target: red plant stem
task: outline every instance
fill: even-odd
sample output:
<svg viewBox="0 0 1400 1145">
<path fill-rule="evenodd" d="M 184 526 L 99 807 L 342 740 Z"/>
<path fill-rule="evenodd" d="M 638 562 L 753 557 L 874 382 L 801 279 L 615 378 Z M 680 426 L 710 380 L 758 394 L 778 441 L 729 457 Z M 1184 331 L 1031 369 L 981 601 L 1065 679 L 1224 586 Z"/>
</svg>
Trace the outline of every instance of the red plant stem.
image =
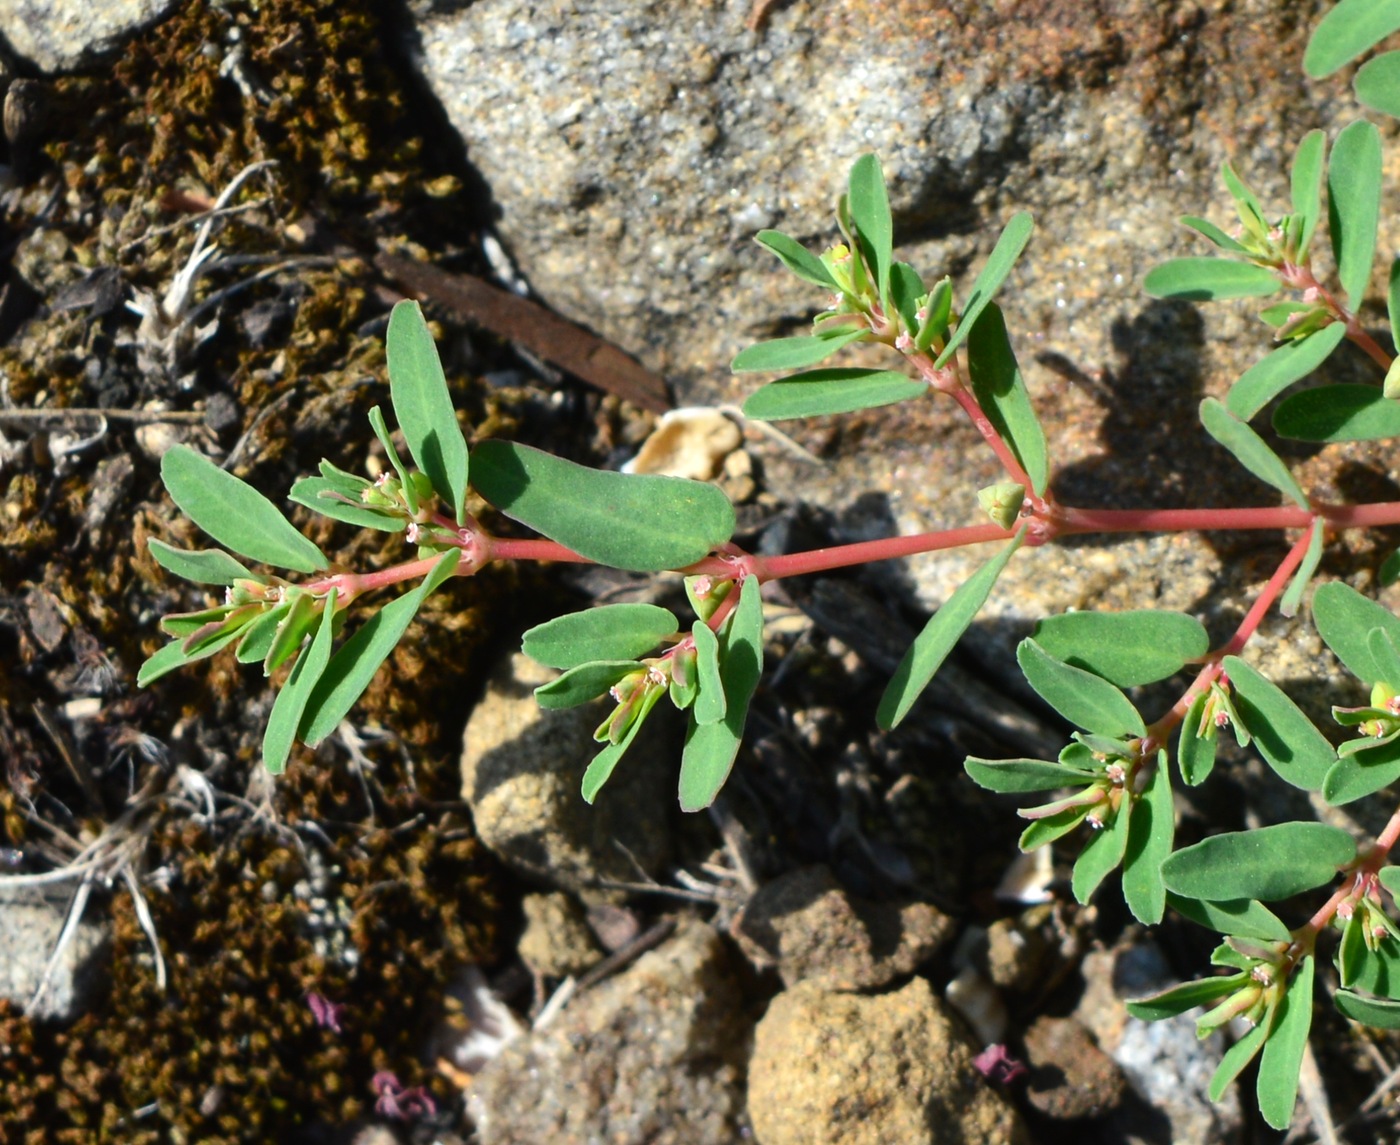
<svg viewBox="0 0 1400 1145">
<path fill-rule="evenodd" d="M 1009 447 L 989 420 L 972 394 L 961 385 L 948 391 L 968 415 L 979 432 L 996 454 L 1010 478 L 1030 491 L 1032 486 L 1031 480 Z"/>
<path fill-rule="evenodd" d="M 1393 360 L 1370 336 L 1361 325 L 1358 316 L 1341 303 L 1313 274 L 1310 268 L 1286 264 L 1281 268 L 1280 276 L 1287 285 L 1306 290 L 1314 290 L 1327 307 L 1346 327 L 1346 337 L 1371 357 L 1383 370 L 1388 371 Z"/>
<path fill-rule="evenodd" d="M 1244 647 L 1259 625 L 1279 594 L 1283 592 L 1288 581 L 1305 556 L 1314 532 L 1322 524 L 1314 518 L 1313 524 L 1291 548 L 1253 604 L 1232 637 L 1218 653 L 1219 658 L 1237 654 Z"/>
<path fill-rule="evenodd" d="M 765 581 L 829 570 L 859 564 L 997 540 L 1008 540 L 1015 534 L 992 523 L 958 529 L 888 538 L 771 557 L 756 558 L 758 575 Z"/>
</svg>

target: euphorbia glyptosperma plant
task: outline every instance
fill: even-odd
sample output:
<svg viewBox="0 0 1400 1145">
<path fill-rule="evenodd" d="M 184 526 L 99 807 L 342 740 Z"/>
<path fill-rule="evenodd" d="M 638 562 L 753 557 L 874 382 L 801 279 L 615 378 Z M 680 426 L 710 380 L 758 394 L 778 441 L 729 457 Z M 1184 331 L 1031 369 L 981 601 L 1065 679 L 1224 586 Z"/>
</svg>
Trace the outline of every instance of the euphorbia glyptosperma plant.
<svg viewBox="0 0 1400 1145">
<path fill-rule="evenodd" d="M 255 563 L 301 574 L 300 581 L 252 571 L 224 549 L 187 552 L 152 541 L 154 559 L 179 577 L 225 588 L 224 603 L 162 620 L 172 641 L 142 666 L 140 684 L 229 646 L 268 675 L 290 662 L 264 736 L 264 765 L 281 772 L 296 739 L 316 745 L 346 716 L 429 592 L 494 560 L 591 561 L 633 571 L 682 573 L 693 619 L 647 603 L 598 606 L 545 623 L 525 634 L 524 651 L 561 674 L 535 692 L 542 708 L 564 708 L 612 697 L 595 735 L 601 747 L 583 777 L 583 798 L 595 799 L 653 709 L 664 700 L 687 714 L 678 790 L 684 810 L 708 807 L 732 770 L 763 665 L 762 584 L 776 579 L 962 545 L 996 543 L 997 550 L 948 598 L 905 654 L 878 709 L 884 728 L 902 722 L 1014 557 L 1063 536 L 1093 532 L 1292 528 L 1300 534 L 1233 634 L 1216 648 L 1194 616 L 1149 610 L 1045 617 L 1016 652 L 1028 684 L 1076 729 L 1056 759 L 966 760 L 966 773 L 988 790 L 1042 797 L 1025 810 L 1024 850 L 1079 835 L 1071 892 L 1085 903 L 1115 869 L 1128 907 L 1142 923 L 1159 923 L 1168 906 L 1223 936 L 1211 961 L 1224 972 L 1131 1005 L 1149 1020 L 1204 1006 L 1202 1036 L 1240 1016 L 1250 1029 L 1227 1053 L 1210 1087 L 1216 1097 L 1257 1054 L 1259 1109 L 1273 1127 L 1289 1124 L 1311 1020 L 1317 937 L 1337 929 L 1338 1010 L 1363 1024 L 1400 1028 L 1400 938 L 1383 896 L 1400 892 L 1400 868 L 1387 863 L 1400 834 L 1399 810 L 1373 844 L 1359 847 L 1347 832 L 1311 821 L 1220 834 L 1175 850 L 1172 765 L 1187 786 L 1209 780 L 1222 734 L 1257 752 L 1282 781 L 1340 806 L 1400 780 L 1400 619 L 1342 583 L 1322 584 L 1311 601 L 1321 638 L 1370 693 L 1338 695 L 1336 748 L 1279 687 L 1238 657 L 1273 605 L 1293 615 L 1319 563 L 1325 531 L 1400 523 L 1400 503 L 1338 506 L 1311 497 L 1249 422 L 1348 339 L 1377 361 L 1379 385 L 1333 385 L 1293 394 L 1277 404 L 1272 423 L 1281 435 L 1318 443 L 1400 437 L 1400 369 L 1356 318 L 1374 261 L 1382 164 L 1378 131 L 1363 120 L 1343 130 L 1328 151 L 1321 131 L 1304 137 L 1294 157 L 1290 211 L 1271 214 L 1228 164 L 1222 172 L 1239 217 L 1231 231 L 1194 215 L 1181 220 L 1216 246 L 1219 256 L 1173 260 L 1148 274 L 1144 287 L 1157 297 L 1198 301 L 1285 296 L 1261 311 L 1278 346 L 1199 413 L 1205 431 L 1290 503 L 1275 508 L 1088 511 L 1059 503 L 1050 486 L 1051 458 L 995 298 L 1032 234 L 1030 215 L 1013 216 L 960 306 L 947 276 L 930 283 L 893 255 L 893 223 L 878 160 L 859 158 L 836 210 L 842 241 L 818 256 L 781 232 L 761 231 L 757 242 L 830 299 L 808 335 L 759 343 L 734 359 L 736 372 L 795 371 L 754 391 L 743 410 L 752 419 L 806 418 L 946 395 L 961 407 L 1000 462 L 1005 477 L 978 495 L 990 521 L 963 528 L 768 557 L 735 546 L 733 509 L 711 484 L 592 470 L 522 444 L 463 439 L 429 331 L 415 303 L 397 305 L 387 336 L 390 397 L 409 458 L 402 459 L 378 408 L 369 417 L 392 468 L 375 482 L 329 465 L 293 485 L 291 500 L 339 521 L 403 534 L 417 552 L 406 563 L 367 574 L 338 570 L 258 492 L 185 446 L 167 453 L 161 472 L 172 498 L 213 540 Z M 1331 71 L 1400 25 L 1395 4 L 1344 0 L 1317 30 L 1308 67 Z M 1400 53 L 1389 53 L 1360 70 L 1357 93 L 1381 110 L 1400 111 Z M 1155 716 L 1142 715 L 1126 691 L 1192 669 L 1177 701 Z M 542 536 L 521 541 L 494 536 L 469 512 L 471 494 Z M 369 616 L 336 648 L 344 616 L 374 590 L 416 581 L 416 586 Z M 890 370 L 824 364 L 851 343 L 881 343 L 898 357 Z M 1311 916 L 1291 926 L 1266 905 L 1329 885 L 1333 893 Z M 1323 188 L 1336 283 L 1316 277 L 1311 256 L 1323 227 Z M 1390 273 L 1391 329 L 1400 329 L 1400 259 Z"/>
</svg>

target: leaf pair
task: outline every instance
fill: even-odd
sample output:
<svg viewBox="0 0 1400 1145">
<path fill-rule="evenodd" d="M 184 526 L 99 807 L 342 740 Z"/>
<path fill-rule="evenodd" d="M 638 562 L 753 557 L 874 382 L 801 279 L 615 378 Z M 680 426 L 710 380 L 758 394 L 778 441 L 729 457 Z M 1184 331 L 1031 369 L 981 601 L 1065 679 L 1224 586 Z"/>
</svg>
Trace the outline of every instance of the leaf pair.
<svg viewBox="0 0 1400 1145">
<path fill-rule="evenodd" d="M 1304 68 L 1308 75 L 1316 79 L 1324 78 L 1360 56 L 1400 28 L 1400 10 L 1386 0 L 1342 0 L 1328 12 L 1315 28 L 1304 56 Z M 1367 106 L 1393 116 L 1400 116 L 1400 52 L 1390 51 L 1371 59 L 1359 69 L 1354 79 L 1354 88 L 1358 99 Z"/>
</svg>

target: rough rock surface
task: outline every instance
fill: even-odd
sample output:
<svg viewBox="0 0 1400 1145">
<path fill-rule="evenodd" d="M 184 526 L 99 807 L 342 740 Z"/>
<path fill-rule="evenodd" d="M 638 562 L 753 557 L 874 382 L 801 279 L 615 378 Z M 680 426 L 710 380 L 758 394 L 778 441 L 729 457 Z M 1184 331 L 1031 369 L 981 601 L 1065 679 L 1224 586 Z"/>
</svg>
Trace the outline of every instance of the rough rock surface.
<svg viewBox="0 0 1400 1145">
<path fill-rule="evenodd" d="M 591 1145 L 594 1141 L 624 1145 L 729 1145 L 745 1136 L 743 1069 L 751 1028 L 734 1001 L 739 991 L 724 942 L 710 926 L 688 921 L 669 942 L 640 958 L 632 968 L 571 1002 L 549 1027 L 512 1043 L 477 1076 L 468 1101 L 482 1145 Z"/>
<path fill-rule="evenodd" d="M 1056 1120 L 1070 1120 L 1099 1116 L 1119 1105 L 1125 1089 L 1124 1076 L 1114 1061 L 1099 1048 L 1086 1028 L 1075 1019 L 1040 1016 L 1023 1034 L 1030 1074 L 1026 1081 L 1027 1100 L 1037 1109 Z"/>
<path fill-rule="evenodd" d="M 102 0 L 101 4 L 80 0 L 3 0 L 0 4 L 0 36 L 11 51 L 43 73 L 50 74 L 79 70 L 93 66 L 120 46 L 127 37 L 163 18 L 174 9 L 179 0 Z"/>
<path fill-rule="evenodd" d="M 534 972 L 550 977 L 561 977 L 582 973 L 602 956 L 582 910 L 572 898 L 562 893 L 527 895 L 521 903 L 526 922 L 517 949 L 520 956 Z"/>
<path fill-rule="evenodd" d="M 841 1142 L 845 1145 L 1005 1145 L 1027 1141 L 1018 1114 L 995 1092 L 973 1066 L 974 1049 L 924 979 L 915 979 L 897 993 L 872 997 L 826 991 L 814 982 L 803 982 L 776 997 L 758 1026 L 749 1073 L 749 1114 L 761 1145 L 806 1145 L 810 1142 Z"/>
<path fill-rule="evenodd" d="M 1168 257 L 1207 251 L 1175 218 L 1192 212 L 1231 222 L 1218 166 L 1230 157 L 1267 202 L 1284 209 L 1292 147 L 1311 126 L 1337 127 L 1357 114 L 1343 77 L 1311 85 L 1301 73 L 1302 48 L 1324 0 L 1038 2 L 1019 5 L 806 0 L 775 6 L 759 34 L 745 27 L 752 0 L 482 0 L 467 7 L 440 6 L 417 21 L 422 67 L 500 206 L 499 228 L 531 283 L 551 304 L 671 374 L 683 404 L 741 400 L 757 383 L 727 376 L 730 356 L 753 339 L 794 331 L 826 302 L 749 241 L 757 229 L 776 226 L 819 248 L 835 236 L 829 208 L 855 155 L 877 151 L 887 173 L 902 256 L 931 278 L 950 272 L 963 297 L 1004 222 L 1019 208 L 1035 212 L 1038 234 L 1000 298 L 1028 383 L 1047 426 L 1058 494 L 1072 505 L 1132 507 L 1276 503 L 1277 496 L 1245 473 L 1199 430 L 1196 408 L 1271 348 L 1249 306 L 1170 304 L 1148 300 L 1137 285 L 1148 268 Z M 983 519 L 973 492 L 1000 475 L 952 403 L 921 401 L 791 428 L 827 465 L 813 468 L 774 451 L 764 459 L 769 487 L 791 498 L 851 509 L 845 539 L 960 526 Z M 1045 548 L 1008 569 L 973 640 L 998 659 L 1037 616 L 1074 607 L 1202 609 L 1211 594 L 1235 598 L 1202 616 L 1218 639 L 1228 635 L 1242 598 L 1266 579 L 1283 552 L 1278 537 L 1233 542 L 1227 554 L 1200 537 L 1163 537 Z M 962 550 L 921 556 L 871 573 L 928 609 L 939 605 L 988 554 Z M 1270 623 L 1276 679 L 1309 674 L 1317 643 L 1301 626 Z M 1326 496 L 1337 468 L 1296 457 L 1303 481 Z M 885 521 L 872 516 L 866 492 L 887 503 Z"/>
<path fill-rule="evenodd" d="M 60 891 L 55 897 L 40 890 L 6 889 L 0 889 L 0 972 L 0 996 L 22 1010 L 30 1004 L 58 942 L 67 917 L 67 897 Z M 33 1015 L 42 1020 L 68 1021 L 78 1016 L 97 984 L 107 937 L 106 927 L 94 922 L 90 909 L 64 949 Z"/>
<path fill-rule="evenodd" d="M 517 871 L 574 891 L 594 886 L 600 877 L 632 882 L 638 876 L 634 860 L 648 873 L 656 873 L 668 852 L 664 808 L 674 802 L 672 756 L 657 748 L 652 720 L 592 808 L 579 795 L 582 773 L 599 746 L 590 738 L 601 717 L 593 705 L 568 710 L 542 711 L 533 698 L 532 689 L 556 675 L 521 654 L 513 654 L 494 672 L 483 697 L 467 722 L 461 766 L 463 798 L 471 804 L 476 830 L 482 841 Z"/>
<path fill-rule="evenodd" d="M 762 887 L 749 902 L 733 932 L 753 962 L 775 962 L 786 986 L 807 980 L 831 990 L 860 990 L 882 987 L 931 958 L 951 935 L 954 923 L 930 904 L 918 903 L 905 905 L 871 902 L 846 894 L 828 868 L 818 866 L 793 871 Z"/>
</svg>

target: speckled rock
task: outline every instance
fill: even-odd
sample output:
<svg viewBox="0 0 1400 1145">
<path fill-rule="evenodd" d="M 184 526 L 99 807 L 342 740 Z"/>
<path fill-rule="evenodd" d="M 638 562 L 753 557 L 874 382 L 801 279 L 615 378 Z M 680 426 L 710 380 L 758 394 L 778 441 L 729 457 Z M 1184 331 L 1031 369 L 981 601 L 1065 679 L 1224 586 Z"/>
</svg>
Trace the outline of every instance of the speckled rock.
<svg viewBox="0 0 1400 1145">
<path fill-rule="evenodd" d="M 477 1077 L 467 1103 L 482 1145 L 594 1145 L 731 1145 L 746 1135 L 742 1076 L 752 1028 L 735 1002 L 739 990 L 724 942 L 710 926 L 687 921 L 667 943 L 640 958 L 632 968 L 572 1001 L 549 1027 L 509 1044 Z"/>
<path fill-rule="evenodd" d="M 1312 126 L 1336 128 L 1357 114 L 1343 77 L 1313 84 L 1302 77 L 1302 47 L 1326 0 L 1039 2 L 1029 5 L 802 0 L 774 6 L 761 33 L 745 26 L 753 0 L 482 0 L 469 6 L 440 5 L 417 21 L 423 71 L 493 191 L 502 234 L 543 298 L 669 374 L 686 405 L 741 400 L 757 382 L 727 375 L 730 356 L 753 339 L 796 330 L 826 302 L 749 241 L 759 227 L 780 227 L 818 248 L 835 237 L 829 208 L 855 155 L 878 151 L 889 181 L 901 255 L 931 279 L 948 271 L 964 294 L 1004 222 L 1018 208 L 1035 212 L 1038 233 L 1000 298 L 1031 391 L 1049 431 L 1056 488 L 1063 502 L 1087 506 L 1152 507 L 1277 503 L 1277 495 L 1245 473 L 1200 431 L 1196 409 L 1203 394 L 1219 394 L 1271 345 L 1248 305 L 1155 303 L 1140 292 L 1141 275 L 1164 258 L 1207 250 L 1174 220 L 1185 212 L 1231 219 L 1218 167 L 1230 157 L 1270 204 L 1286 205 L 1293 145 Z M 882 498 L 900 532 L 956 527 L 983 519 L 974 492 L 1000 473 L 952 403 L 929 401 L 786 427 L 827 463 L 815 468 L 773 448 L 761 459 L 771 491 L 851 512 L 841 539 L 862 540 L 886 527 L 860 495 Z M 1035 617 L 1076 607 L 1153 607 L 1192 610 L 1222 639 L 1285 551 L 1278 536 L 1237 540 L 1161 537 L 1051 546 L 1012 562 L 970 644 L 1007 676 L 1006 652 Z M 934 609 L 989 555 L 983 550 L 939 552 L 871 571 L 895 592 Z M 1304 677 L 1317 661 L 1315 641 L 1302 624 L 1271 624 L 1273 676 Z M 1312 458 L 1292 453 L 1305 485 L 1330 496 L 1341 463 L 1366 451 L 1346 446 Z M 1396 220 L 1386 217 L 1381 249 L 1396 246 Z"/>
<path fill-rule="evenodd" d="M 68 896 L 62 887 L 55 892 L 53 887 L 32 889 L 0 888 L 0 978 L 0 996 L 22 1010 L 29 1006 L 44 976 L 46 967 L 55 950 L 68 915 Z M 107 927 L 97 922 L 90 903 L 84 918 L 66 946 L 32 1015 L 41 1020 L 69 1021 L 80 1015 L 98 986 L 107 945 Z"/>
<path fill-rule="evenodd" d="M 1169 1140 L 1204 1145 L 1233 1145 L 1243 1139 L 1244 1128 L 1237 1088 L 1232 1086 L 1214 1103 L 1209 1100 L 1207 1086 L 1227 1047 L 1219 1032 L 1200 1042 L 1190 1014 L 1174 1020 L 1147 1023 L 1128 1014 L 1123 1000 L 1148 996 L 1176 983 L 1158 946 L 1146 940 L 1123 948 L 1089 953 L 1081 970 L 1087 989 L 1074 1015 L 1093 1033 L 1096 1043 L 1120 1065 L 1132 1089 L 1170 1121 Z"/>
<path fill-rule="evenodd" d="M 760 1145 L 806 1145 L 813 1142 L 841 1142 L 845 1145 L 962 1145 L 1010 1145 L 1028 1140 L 1018 1115 L 987 1083 L 973 1066 L 974 1049 L 924 979 L 915 979 L 897 993 L 872 997 L 826 991 L 814 982 L 803 982 L 776 997 L 757 1027 L 749 1077 L 749 1112 Z"/>
<path fill-rule="evenodd" d="M 1097 1046 L 1087 1029 L 1075 1019 L 1040 1016 L 1023 1034 L 1029 1070 L 1025 1088 L 1028 1102 L 1054 1120 L 1072 1120 L 1099 1116 L 1115 1108 L 1121 1101 L 1125 1088 L 1125 1078 L 1114 1061 Z"/>
<path fill-rule="evenodd" d="M 113 52 L 130 36 L 168 15 L 181 0 L 102 0 L 101 4 L 78 0 L 0 0 L 0 34 L 11 51 L 42 72 L 50 74 L 80 70 L 96 65 Z"/>
<path fill-rule="evenodd" d="M 667 811 L 674 803 L 674 754 L 658 744 L 656 719 L 652 719 L 593 806 L 584 803 L 579 789 L 583 771 L 599 746 L 590 738 L 602 715 L 593 704 L 567 710 L 541 711 L 533 697 L 533 689 L 557 674 L 520 654 L 513 654 L 495 670 L 465 729 L 461 765 L 463 798 L 471 804 L 478 837 L 508 864 L 523 874 L 575 891 L 595 887 L 599 879 L 636 880 L 638 863 L 648 874 L 658 871 L 668 852 Z"/>
<path fill-rule="evenodd" d="M 602 954 L 589 926 L 583 911 L 574 899 L 562 893 L 526 895 L 522 903 L 526 924 L 516 951 L 534 972 L 549 977 L 563 977 L 582 973 L 601 958 Z"/>
<path fill-rule="evenodd" d="M 806 979 L 831 990 L 858 990 L 882 987 L 932 957 L 951 935 L 954 923 L 930 904 L 877 903 L 847 895 L 828 868 L 819 866 L 795 870 L 763 886 L 751 899 L 733 930 L 743 949 L 758 964 L 775 964 L 788 987 Z"/>
<path fill-rule="evenodd" d="M 1046 929 L 1052 914 L 1051 907 L 1043 904 L 1032 907 L 1016 919 L 999 919 L 988 925 L 986 961 L 988 976 L 997 987 L 1018 991 L 1032 990 L 1043 978 L 1044 970 L 1052 945 Z"/>
</svg>

